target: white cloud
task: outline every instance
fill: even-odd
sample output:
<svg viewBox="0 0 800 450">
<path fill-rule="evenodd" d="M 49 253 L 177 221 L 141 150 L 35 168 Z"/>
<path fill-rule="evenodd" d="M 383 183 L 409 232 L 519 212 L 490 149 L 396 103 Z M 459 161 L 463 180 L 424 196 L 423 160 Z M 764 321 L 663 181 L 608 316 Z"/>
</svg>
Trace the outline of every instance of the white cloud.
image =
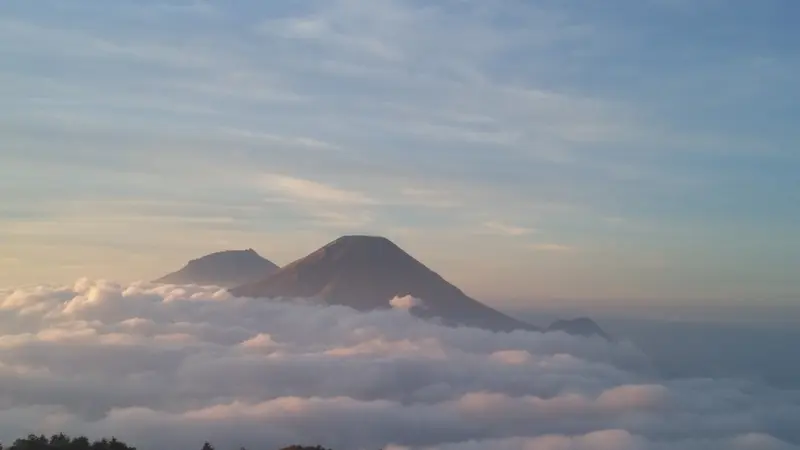
<svg viewBox="0 0 800 450">
<path fill-rule="evenodd" d="M 488 448 L 495 450 L 667 450 L 673 448 L 684 450 L 791 450 L 797 447 L 778 441 L 771 437 L 759 434 L 747 435 L 731 439 L 681 440 L 667 444 L 656 442 L 637 436 L 632 435 L 624 430 L 614 429 L 609 429 L 576 436 L 551 435 L 527 439 L 502 439 L 483 441 L 473 441 L 451 445 L 436 446 L 436 450 L 482 450 Z M 399 450 L 404 447 L 398 447 L 392 450 Z"/>
<path fill-rule="evenodd" d="M 478 329 L 442 327 L 413 317 L 400 308 L 362 314 L 344 307 L 320 307 L 310 303 L 231 298 L 226 292 L 195 286 L 156 286 L 141 282 L 128 285 L 82 279 L 70 286 L 22 288 L 1 293 L 0 306 L 0 440 L 7 441 L 30 432 L 88 433 L 92 436 L 114 435 L 145 449 L 199 446 L 207 438 L 222 448 L 275 448 L 292 443 L 322 444 L 336 449 L 393 447 L 415 449 L 466 450 L 487 448 L 517 450 L 740 450 L 797 449 L 769 435 L 798 439 L 796 421 L 800 414 L 798 395 L 734 380 L 667 380 L 652 374 L 644 357 L 629 344 L 555 334 L 521 332 L 498 334 Z"/>
<path fill-rule="evenodd" d="M 393 298 L 390 302 L 390 306 L 394 308 L 399 309 L 409 310 L 413 308 L 418 308 L 424 306 L 424 302 L 420 299 L 409 295 L 406 296 Z"/>
</svg>

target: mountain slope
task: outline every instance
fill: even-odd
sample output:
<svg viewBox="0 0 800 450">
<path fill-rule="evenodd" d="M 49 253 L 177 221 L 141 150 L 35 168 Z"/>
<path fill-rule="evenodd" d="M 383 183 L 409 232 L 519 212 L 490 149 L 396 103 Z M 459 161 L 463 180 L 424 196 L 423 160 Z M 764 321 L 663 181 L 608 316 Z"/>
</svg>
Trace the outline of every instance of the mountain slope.
<svg viewBox="0 0 800 450">
<path fill-rule="evenodd" d="M 585 337 L 596 336 L 600 336 L 607 340 L 611 339 L 599 326 L 599 325 L 589 318 L 584 317 L 570 320 L 558 320 L 552 323 L 545 331 L 548 332 L 562 331 L 572 335 L 585 336 Z"/>
<path fill-rule="evenodd" d="M 259 282 L 244 285 L 230 290 L 235 296 L 275 298 L 314 298 L 326 303 L 345 305 L 364 311 L 391 307 L 389 302 L 396 297 L 411 296 L 422 300 L 423 305 L 410 308 L 413 314 L 429 318 L 437 318 L 447 325 L 465 325 L 500 331 L 509 331 L 517 329 L 536 330 L 533 326 L 505 315 L 471 298 L 408 254 L 386 238 L 373 236 L 343 236 L 307 256 L 288 265 Z"/>
<path fill-rule="evenodd" d="M 277 271 L 280 268 L 251 249 L 247 250 L 231 250 L 213 253 L 191 261 L 181 269 L 154 281 L 154 283 L 171 284 L 188 284 L 215 285 L 228 288 L 251 282 L 260 279 Z"/>
</svg>

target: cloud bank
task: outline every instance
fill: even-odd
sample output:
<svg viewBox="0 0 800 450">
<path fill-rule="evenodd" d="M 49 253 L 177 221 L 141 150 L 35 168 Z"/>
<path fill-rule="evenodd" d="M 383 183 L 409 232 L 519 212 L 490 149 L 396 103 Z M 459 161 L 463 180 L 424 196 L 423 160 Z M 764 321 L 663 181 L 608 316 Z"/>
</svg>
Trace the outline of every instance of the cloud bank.
<svg viewBox="0 0 800 450">
<path fill-rule="evenodd" d="M 221 448 L 275 448 L 293 443 L 320 444 L 337 449 L 390 448 L 396 449 L 657 450 L 729 449 L 740 450 L 797 449 L 800 396 L 740 381 L 701 379 L 665 380 L 650 371 L 647 359 L 631 345 L 550 333 L 516 332 L 504 335 L 470 328 L 447 328 L 413 318 L 404 307 L 364 314 L 342 307 L 323 307 L 307 303 L 234 298 L 216 287 L 129 285 L 83 279 L 68 287 L 38 286 L 0 292 L 0 440 L 7 442 L 26 433 L 84 433 L 94 437 L 114 435 L 145 449 L 200 446 L 207 439 Z"/>
</svg>

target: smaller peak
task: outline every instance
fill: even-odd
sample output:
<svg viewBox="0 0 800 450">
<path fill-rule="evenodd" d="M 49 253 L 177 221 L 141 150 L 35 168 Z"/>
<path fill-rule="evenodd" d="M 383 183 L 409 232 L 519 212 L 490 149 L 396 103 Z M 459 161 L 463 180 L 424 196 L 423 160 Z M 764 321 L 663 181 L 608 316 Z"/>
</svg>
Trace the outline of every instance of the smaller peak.
<svg viewBox="0 0 800 450">
<path fill-rule="evenodd" d="M 278 266 L 256 253 L 252 248 L 242 250 L 222 250 L 191 260 L 181 269 L 156 280 L 155 283 L 185 284 L 189 283 L 214 285 L 230 287 L 254 281 L 277 270 Z"/>
<path fill-rule="evenodd" d="M 256 252 L 251 248 L 244 250 L 226 250 L 214 252 L 190 261 L 190 264 L 194 264 L 215 261 L 242 260 L 242 259 L 249 260 L 259 260 L 264 259 Z"/>
<path fill-rule="evenodd" d="M 222 250 L 205 255 L 205 257 L 210 257 L 226 255 L 235 255 L 240 254 L 249 253 L 248 250 Z"/>
</svg>

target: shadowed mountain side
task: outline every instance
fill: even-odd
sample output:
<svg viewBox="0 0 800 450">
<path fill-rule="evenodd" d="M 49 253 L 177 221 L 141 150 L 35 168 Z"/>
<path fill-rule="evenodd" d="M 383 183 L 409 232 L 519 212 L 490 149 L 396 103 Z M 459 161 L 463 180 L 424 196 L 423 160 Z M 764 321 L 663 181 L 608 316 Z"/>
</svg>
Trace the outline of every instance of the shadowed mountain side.
<svg viewBox="0 0 800 450">
<path fill-rule="evenodd" d="M 228 288 L 252 282 L 263 278 L 277 271 L 280 268 L 251 249 L 246 250 L 232 250 L 213 253 L 191 261 L 180 270 L 167 275 L 154 281 L 154 283 L 171 284 L 186 284 L 215 285 Z"/>
<path fill-rule="evenodd" d="M 231 289 L 233 295 L 247 297 L 282 298 L 314 298 L 326 303 L 343 305 L 364 311 L 391 307 L 389 302 L 396 297 L 410 296 L 422 299 L 424 305 L 410 309 L 416 315 L 427 318 L 437 318 L 449 326 L 465 325 L 500 331 L 511 331 L 516 329 L 537 330 L 534 326 L 507 316 L 471 298 L 411 256 L 386 238 L 370 236 L 344 236 L 303 258 L 288 265 L 261 281 Z"/>
<path fill-rule="evenodd" d="M 584 336 L 586 337 L 595 336 L 600 336 L 608 340 L 612 339 L 599 327 L 597 323 L 590 319 L 585 317 L 571 320 L 558 320 L 552 323 L 545 331 L 548 332 L 562 331 L 572 335 Z"/>
</svg>

